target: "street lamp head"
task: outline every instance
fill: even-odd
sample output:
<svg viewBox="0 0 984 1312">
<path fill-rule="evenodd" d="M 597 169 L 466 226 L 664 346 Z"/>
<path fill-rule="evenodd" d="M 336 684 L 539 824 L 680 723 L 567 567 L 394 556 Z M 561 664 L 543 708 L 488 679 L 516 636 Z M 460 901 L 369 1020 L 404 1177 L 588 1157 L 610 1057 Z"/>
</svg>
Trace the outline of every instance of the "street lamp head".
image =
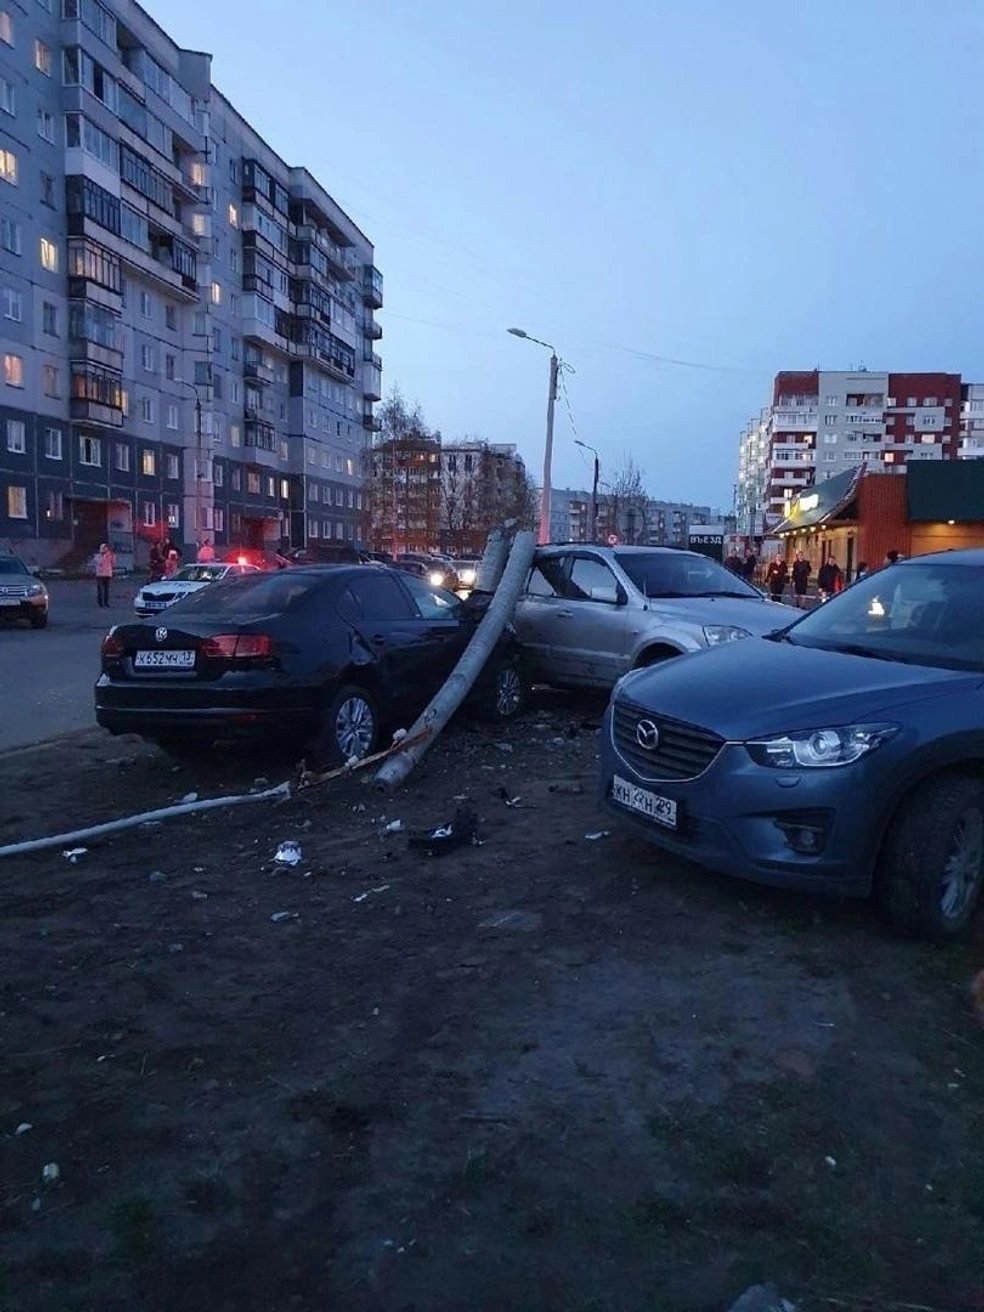
<svg viewBox="0 0 984 1312">
<path fill-rule="evenodd" d="M 520 328 L 512 327 L 507 330 L 509 334 L 513 335 L 520 338 L 526 338 L 528 335 L 526 331 Z"/>
</svg>

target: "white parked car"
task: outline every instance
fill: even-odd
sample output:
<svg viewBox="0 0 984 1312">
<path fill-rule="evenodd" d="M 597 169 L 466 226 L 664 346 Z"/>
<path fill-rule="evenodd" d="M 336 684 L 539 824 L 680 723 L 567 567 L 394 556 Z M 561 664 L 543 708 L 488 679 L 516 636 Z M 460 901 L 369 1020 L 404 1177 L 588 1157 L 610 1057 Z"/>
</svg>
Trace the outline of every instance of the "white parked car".
<svg viewBox="0 0 984 1312">
<path fill-rule="evenodd" d="M 134 604 L 135 613 L 143 618 L 159 613 L 177 601 L 217 581 L 261 572 L 256 566 L 243 563 L 210 562 L 187 565 L 178 570 L 172 578 L 144 585 L 137 594 Z"/>
</svg>

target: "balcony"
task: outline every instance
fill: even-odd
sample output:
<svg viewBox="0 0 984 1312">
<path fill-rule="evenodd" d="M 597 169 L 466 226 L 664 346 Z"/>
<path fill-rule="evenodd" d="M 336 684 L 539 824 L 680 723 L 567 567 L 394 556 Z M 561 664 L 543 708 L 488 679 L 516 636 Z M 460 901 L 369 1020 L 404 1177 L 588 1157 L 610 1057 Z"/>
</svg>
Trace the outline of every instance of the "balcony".
<svg viewBox="0 0 984 1312">
<path fill-rule="evenodd" d="M 120 374 L 111 372 L 95 364 L 74 361 L 71 365 L 70 415 L 72 419 L 114 428 L 121 428 L 124 423 L 124 394 Z"/>
<path fill-rule="evenodd" d="M 99 342 L 84 338 L 69 338 L 69 360 L 90 363 L 118 373 L 122 371 L 124 357 L 122 350 L 102 345 Z"/>
<path fill-rule="evenodd" d="M 382 431 L 382 426 L 380 420 L 368 412 L 363 415 L 362 423 L 365 430 L 372 432 L 378 432 Z"/>
<path fill-rule="evenodd" d="M 277 448 L 277 431 L 273 424 L 257 419 L 246 419 L 244 426 L 244 447 L 270 452 L 275 452 Z"/>
<path fill-rule="evenodd" d="M 364 305 L 373 309 L 381 309 L 383 305 L 383 276 L 373 265 L 363 265 L 362 297 Z"/>
<path fill-rule="evenodd" d="M 243 365 L 243 374 L 244 378 L 257 381 L 264 384 L 273 384 L 276 380 L 276 373 L 274 369 L 260 360 L 246 358 Z"/>
<path fill-rule="evenodd" d="M 370 365 L 363 370 L 363 396 L 368 400 L 375 402 L 382 401 L 382 385 L 381 368 Z"/>
<path fill-rule="evenodd" d="M 383 327 L 371 319 L 364 324 L 364 334 L 367 340 L 380 340 L 383 335 Z"/>
</svg>

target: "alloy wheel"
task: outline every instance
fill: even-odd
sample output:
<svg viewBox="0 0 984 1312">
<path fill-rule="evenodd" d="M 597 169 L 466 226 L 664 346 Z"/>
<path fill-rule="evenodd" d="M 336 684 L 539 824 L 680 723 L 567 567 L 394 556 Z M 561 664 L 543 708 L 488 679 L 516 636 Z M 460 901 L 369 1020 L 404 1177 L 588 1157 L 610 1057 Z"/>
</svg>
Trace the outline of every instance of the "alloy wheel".
<svg viewBox="0 0 984 1312">
<path fill-rule="evenodd" d="M 497 715 L 504 719 L 516 714 L 522 705 L 523 697 L 523 689 L 522 678 L 514 666 L 508 665 L 503 667 L 497 672 L 495 688 L 495 706 Z"/>
<path fill-rule="evenodd" d="M 361 759 L 367 755 L 371 748 L 375 735 L 375 722 L 372 708 L 366 700 L 356 695 L 346 699 L 338 709 L 335 720 L 335 738 L 339 750 L 345 760 Z"/>
<path fill-rule="evenodd" d="M 964 811 L 954 828 L 949 853 L 944 863 L 942 879 L 941 908 L 944 918 L 949 921 L 958 921 L 977 894 L 984 871 L 984 811 L 975 805 Z"/>
</svg>

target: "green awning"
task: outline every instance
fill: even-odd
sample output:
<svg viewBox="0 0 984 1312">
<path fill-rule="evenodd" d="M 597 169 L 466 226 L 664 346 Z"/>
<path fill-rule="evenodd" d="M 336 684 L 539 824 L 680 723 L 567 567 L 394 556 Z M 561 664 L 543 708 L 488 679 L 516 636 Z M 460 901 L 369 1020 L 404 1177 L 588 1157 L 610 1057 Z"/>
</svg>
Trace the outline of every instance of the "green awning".
<svg viewBox="0 0 984 1312">
<path fill-rule="evenodd" d="M 826 522 L 844 510 L 855 498 L 860 477 L 865 468 L 861 465 L 818 483 L 804 490 L 792 505 L 788 516 L 772 533 L 779 534 L 800 531 Z"/>
<path fill-rule="evenodd" d="M 952 460 L 917 461 L 906 464 L 908 515 L 910 522 L 984 521 L 984 460 Z"/>
</svg>

